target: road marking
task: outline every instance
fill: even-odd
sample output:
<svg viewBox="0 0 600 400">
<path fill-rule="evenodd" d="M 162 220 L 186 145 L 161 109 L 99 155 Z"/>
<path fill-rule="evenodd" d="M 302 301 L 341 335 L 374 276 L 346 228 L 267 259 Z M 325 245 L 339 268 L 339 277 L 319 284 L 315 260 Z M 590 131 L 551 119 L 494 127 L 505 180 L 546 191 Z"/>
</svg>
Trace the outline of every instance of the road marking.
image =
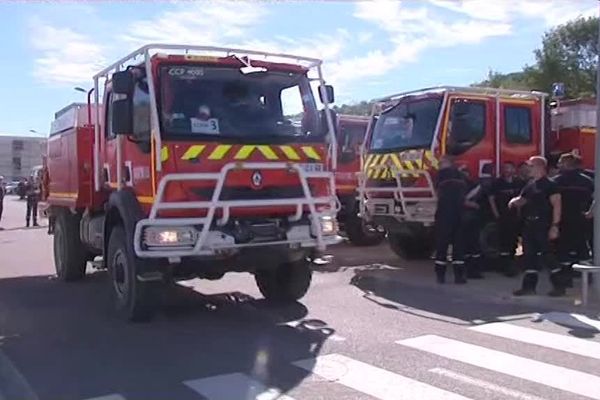
<svg viewBox="0 0 600 400">
<path fill-rule="evenodd" d="M 110 394 L 108 395 L 97 397 L 86 399 L 87 400 L 126 400 L 126 398 L 119 394 Z"/>
<path fill-rule="evenodd" d="M 292 363 L 297 366 L 320 376 L 329 381 L 335 382 L 381 400 L 408 400 L 425 399 L 448 400 L 468 400 L 468 398 L 397 374 L 353 359 L 339 354 L 331 354 L 303 360 Z"/>
<path fill-rule="evenodd" d="M 468 329 L 487 334 L 536 345 L 571 353 L 600 360 L 600 343 L 583 339 L 568 336 L 520 326 L 507 323 L 492 323 L 470 328 Z"/>
<path fill-rule="evenodd" d="M 203 396 L 208 400 L 231 400 L 235 399 L 254 400 L 294 400 L 293 398 L 281 393 L 279 389 L 266 387 L 265 385 L 243 373 L 231 373 L 193 380 L 185 381 L 184 384 L 196 392 Z"/>
<path fill-rule="evenodd" d="M 398 341 L 399 344 L 461 362 L 551 387 L 595 399 L 600 400 L 600 377 L 586 373 L 572 370 L 566 368 L 545 363 L 467 343 L 434 335 L 425 335 L 419 337 Z"/>
<path fill-rule="evenodd" d="M 522 392 L 479 379 L 466 375 L 442 368 L 434 368 L 429 370 L 429 372 L 435 373 L 464 383 L 480 387 L 485 390 L 492 391 L 521 400 L 545 400 L 539 397 Z"/>
</svg>

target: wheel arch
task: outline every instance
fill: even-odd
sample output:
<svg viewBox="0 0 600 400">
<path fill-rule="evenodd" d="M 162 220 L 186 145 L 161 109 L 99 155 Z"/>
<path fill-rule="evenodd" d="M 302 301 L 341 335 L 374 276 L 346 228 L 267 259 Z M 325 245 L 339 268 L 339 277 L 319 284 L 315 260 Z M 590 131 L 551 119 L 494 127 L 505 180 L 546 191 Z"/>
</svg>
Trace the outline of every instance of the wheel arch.
<svg viewBox="0 0 600 400">
<path fill-rule="evenodd" d="M 104 238 L 103 245 L 103 254 L 107 254 L 109 238 L 112 228 L 117 225 L 123 225 L 129 245 L 132 245 L 133 235 L 135 228 L 137 222 L 145 217 L 141 206 L 132 190 L 124 189 L 111 193 L 106 204 L 106 215 L 103 233 Z M 103 261 L 106 263 L 106 256 Z"/>
</svg>

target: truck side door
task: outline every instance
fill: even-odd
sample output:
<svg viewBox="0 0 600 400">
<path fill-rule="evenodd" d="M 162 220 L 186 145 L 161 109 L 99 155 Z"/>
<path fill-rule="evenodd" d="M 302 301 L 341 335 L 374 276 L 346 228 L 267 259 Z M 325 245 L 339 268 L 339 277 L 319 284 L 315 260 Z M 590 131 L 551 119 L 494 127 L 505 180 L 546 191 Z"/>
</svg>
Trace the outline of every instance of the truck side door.
<svg viewBox="0 0 600 400">
<path fill-rule="evenodd" d="M 457 157 L 458 164 L 466 166 L 474 179 L 489 173 L 489 165 L 486 170 L 486 165 L 493 164 L 494 160 L 494 128 L 493 107 L 488 98 L 464 97 L 451 97 L 448 110 L 448 123 L 446 129 L 446 153 Z"/>
<path fill-rule="evenodd" d="M 541 149 L 541 124 L 540 105 L 538 101 L 532 100 L 520 100 L 502 99 L 500 103 L 500 150 L 499 148 L 500 163 L 507 162 L 512 162 L 517 165 L 526 160 L 533 155 L 542 154 Z"/>
</svg>

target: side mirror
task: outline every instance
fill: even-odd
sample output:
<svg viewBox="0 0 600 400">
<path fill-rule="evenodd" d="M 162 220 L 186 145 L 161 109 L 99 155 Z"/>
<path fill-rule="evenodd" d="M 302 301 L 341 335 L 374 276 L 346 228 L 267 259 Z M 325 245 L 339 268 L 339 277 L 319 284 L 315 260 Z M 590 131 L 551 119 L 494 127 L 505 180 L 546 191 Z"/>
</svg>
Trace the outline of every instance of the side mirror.
<svg viewBox="0 0 600 400">
<path fill-rule="evenodd" d="M 329 104 L 334 103 L 335 99 L 333 86 L 329 85 L 323 85 L 319 86 L 319 96 L 321 103 L 325 103 Z"/>
<path fill-rule="evenodd" d="M 112 102 L 112 111 L 111 128 L 113 133 L 117 135 L 127 135 L 133 133 L 132 114 L 132 101 L 128 98 L 123 99 L 114 99 Z"/>
<path fill-rule="evenodd" d="M 112 88 L 112 92 L 116 94 L 129 95 L 133 92 L 135 81 L 133 74 L 129 69 L 124 71 L 115 72 L 112 76 L 111 80 Z"/>
</svg>

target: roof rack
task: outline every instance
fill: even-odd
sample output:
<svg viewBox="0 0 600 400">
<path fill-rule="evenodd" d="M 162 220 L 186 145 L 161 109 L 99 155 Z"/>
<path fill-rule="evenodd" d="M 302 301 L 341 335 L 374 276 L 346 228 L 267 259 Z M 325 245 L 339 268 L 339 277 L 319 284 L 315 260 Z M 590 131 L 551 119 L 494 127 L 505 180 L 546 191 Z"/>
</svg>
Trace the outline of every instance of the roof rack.
<svg viewBox="0 0 600 400">
<path fill-rule="evenodd" d="M 486 95 L 500 96 L 502 95 L 523 98 L 540 98 L 548 96 L 547 93 L 536 91 L 529 91 L 482 87 L 469 87 L 447 86 L 437 86 L 426 88 L 403 92 L 374 100 L 377 102 L 383 102 L 397 100 L 408 95 L 414 95 L 425 94 L 433 92 L 443 92 L 445 91 L 461 93 L 470 93 Z"/>
<path fill-rule="evenodd" d="M 181 45 L 173 44 L 148 44 L 132 52 L 126 56 L 113 63 L 96 74 L 93 78 L 100 78 L 105 77 L 113 71 L 131 65 L 137 58 L 146 54 L 153 55 L 165 51 L 169 51 L 181 52 L 182 54 L 199 55 L 208 55 L 228 57 L 232 55 L 243 56 L 251 56 L 260 57 L 264 59 L 271 59 L 283 62 L 298 64 L 307 68 L 312 68 L 322 65 L 322 60 L 308 57 L 279 53 L 274 53 L 250 50 L 231 48 L 208 46 Z"/>
</svg>

